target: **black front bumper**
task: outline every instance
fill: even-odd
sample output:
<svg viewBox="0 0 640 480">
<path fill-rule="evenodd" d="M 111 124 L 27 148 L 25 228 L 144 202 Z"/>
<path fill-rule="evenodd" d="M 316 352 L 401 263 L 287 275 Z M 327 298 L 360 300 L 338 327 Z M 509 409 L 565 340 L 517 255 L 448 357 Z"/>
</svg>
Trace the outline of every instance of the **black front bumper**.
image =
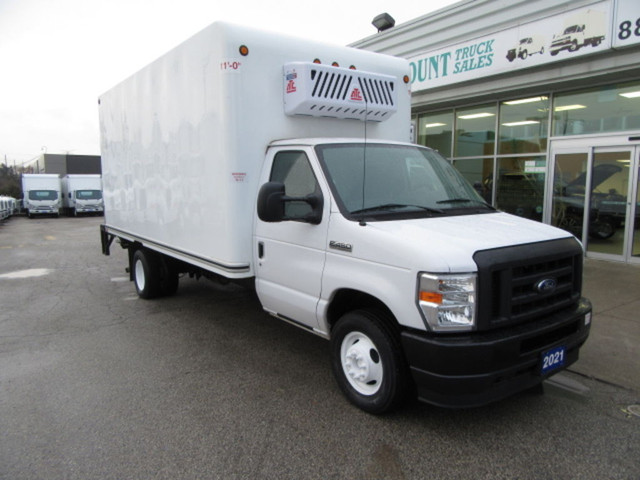
<svg viewBox="0 0 640 480">
<path fill-rule="evenodd" d="M 422 332 L 406 331 L 402 332 L 402 344 L 421 400 L 436 405 L 450 407 L 470 407 L 482 405 L 496 401 L 539 384 L 546 377 L 541 374 L 541 361 L 542 353 L 562 344 L 566 349 L 565 365 L 551 373 L 556 373 L 577 361 L 579 349 L 589 336 L 590 322 L 585 322 L 585 317 L 590 315 L 592 308 L 588 300 L 582 297 L 575 307 L 565 309 L 538 321 L 486 332 L 478 332 L 462 335 L 435 335 Z"/>
</svg>

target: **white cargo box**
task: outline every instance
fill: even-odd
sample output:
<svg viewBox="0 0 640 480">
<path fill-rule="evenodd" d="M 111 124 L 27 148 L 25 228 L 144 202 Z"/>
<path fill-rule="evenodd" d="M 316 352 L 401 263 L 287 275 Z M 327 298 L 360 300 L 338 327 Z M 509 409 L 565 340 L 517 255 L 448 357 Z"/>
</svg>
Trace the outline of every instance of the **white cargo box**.
<svg viewBox="0 0 640 480">
<path fill-rule="evenodd" d="M 253 276 L 251 239 L 258 179 L 267 146 L 274 140 L 305 137 L 349 137 L 409 141 L 410 93 L 404 78 L 409 72 L 406 60 L 351 48 L 327 45 L 217 22 L 205 29 L 100 97 L 100 113 L 105 223 L 110 230 L 125 238 L 138 239 L 165 253 L 184 258 L 201 267 L 231 277 Z M 333 74 L 364 79 L 372 90 L 359 93 L 368 97 L 363 101 L 357 101 L 358 92 L 350 88 L 345 99 L 324 97 L 313 99 L 305 93 L 309 88 L 302 77 L 296 86 L 301 92 L 284 103 L 293 67 L 308 73 L 311 67 L 325 75 Z M 354 114 L 345 107 L 356 103 L 364 113 Z M 322 65 L 310 67 L 318 59 Z"/>
</svg>

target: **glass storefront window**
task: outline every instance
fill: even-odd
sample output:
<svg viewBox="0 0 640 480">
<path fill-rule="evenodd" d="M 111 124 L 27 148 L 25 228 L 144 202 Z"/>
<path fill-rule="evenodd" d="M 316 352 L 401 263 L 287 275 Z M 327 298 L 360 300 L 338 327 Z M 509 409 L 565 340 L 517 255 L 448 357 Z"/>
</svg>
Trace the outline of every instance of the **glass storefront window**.
<svg viewBox="0 0 640 480">
<path fill-rule="evenodd" d="M 640 129 L 640 82 L 624 84 L 612 85 L 582 91 L 556 95 L 553 103 L 553 135 L 562 136 L 634 130 Z"/>
<path fill-rule="evenodd" d="M 495 128 L 497 108 L 496 104 L 489 104 L 468 109 L 456 110 L 456 124 L 454 154 L 455 157 L 467 157 L 493 155 L 495 152 Z"/>
<path fill-rule="evenodd" d="M 547 147 L 549 100 L 547 96 L 537 96 L 502 102 L 500 106 L 499 149 L 499 154 L 535 153 L 546 151 Z"/>
<path fill-rule="evenodd" d="M 448 111 L 420 116 L 418 123 L 418 144 L 427 146 L 436 150 L 446 157 L 451 157 L 451 151 L 453 128 L 453 111 Z"/>
<path fill-rule="evenodd" d="M 496 191 L 496 207 L 506 212 L 537 221 L 541 221 L 543 212 L 545 175 L 546 171 L 546 158 L 542 155 L 532 157 L 522 157 L 502 158 L 498 159 L 498 169 Z"/>
<path fill-rule="evenodd" d="M 492 202 L 492 195 L 493 173 L 494 169 L 493 164 L 493 158 L 474 158 L 470 159 L 460 159 L 453 162 L 454 167 L 458 170 L 482 197 L 486 201 L 491 204 Z"/>
<path fill-rule="evenodd" d="M 593 164 L 591 177 L 589 235 L 588 252 L 595 252 L 622 255 L 624 250 L 624 237 L 630 169 L 630 151 L 595 151 L 593 158 Z"/>
<path fill-rule="evenodd" d="M 562 228 L 570 232 L 580 239 L 582 235 L 586 186 L 586 174 L 588 157 L 586 152 L 556 154 L 555 159 L 555 173 L 553 185 L 552 225 Z"/>
</svg>

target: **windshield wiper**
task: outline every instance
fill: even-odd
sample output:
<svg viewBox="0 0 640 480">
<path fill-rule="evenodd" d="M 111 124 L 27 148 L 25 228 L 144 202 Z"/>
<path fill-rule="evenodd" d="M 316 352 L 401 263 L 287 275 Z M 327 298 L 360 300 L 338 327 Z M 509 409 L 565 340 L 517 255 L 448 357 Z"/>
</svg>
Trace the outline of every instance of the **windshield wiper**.
<svg viewBox="0 0 640 480">
<path fill-rule="evenodd" d="M 495 208 L 491 206 L 491 205 L 484 201 L 477 200 L 465 198 L 451 198 L 453 199 L 448 199 L 435 202 L 438 204 L 451 203 L 451 204 L 456 203 L 473 203 L 481 205 L 488 208 L 492 210 L 495 210 Z"/>
<path fill-rule="evenodd" d="M 351 212 L 351 214 L 355 214 L 368 213 L 376 211 L 389 211 L 402 208 L 415 208 L 433 213 L 444 213 L 442 209 L 437 209 L 419 205 L 389 203 L 372 207 L 362 209 Z"/>
</svg>

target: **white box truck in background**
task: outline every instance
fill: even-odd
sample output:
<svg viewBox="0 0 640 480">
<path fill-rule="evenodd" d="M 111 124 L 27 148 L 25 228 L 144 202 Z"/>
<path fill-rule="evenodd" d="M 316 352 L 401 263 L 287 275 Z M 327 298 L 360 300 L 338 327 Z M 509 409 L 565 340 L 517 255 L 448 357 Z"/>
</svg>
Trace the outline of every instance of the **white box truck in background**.
<svg viewBox="0 0 640 480">
<path fill-rule="evenodd" d="M 543 379 L 575 362 L 590 329 L 591 304 L 581 296 L 583 248 L 572 235 L 550 226 L 498 212 L 484 202 L 449 162 L 433 150 L 406 143 L 410 133 L 409 67 L 406 60 L 345 47 L 331 46 L 216 22 L 99 98 L 105 217 L 100 233 L 103 253 L 108 255 L 114 238 L 128 251 L 128 271 L 140 298 L 175 294 L 180 274 L 251 282 L 264 309 L 274 316 L 330 340 L 333 372 L 342 391 L 351 402 L 370 413 L 382 413 L 398 406 L 409 394 L 436 405 L 478 406 L 540 384 Z"/>
<path fill-rule="evenodd" d="M 23 206 L 29 218 L 39 215 L 52 215 L 58 217 L 60 213 L 60 209 L 62 205 L 61 194 L 61 186 L 60 177 L 56 174 L 22 174 Z"/>
<path fill-rule="evenodd" d="M 13 197 L 5 196 L 0 196 L 0 220 L 3 220 L 15 214 L 16 210 L 16 202 Z"/>
<path fill-rule="evenodd" d="M 93 174 L 72 174 L 64 176 L 61 181 L 63 198 L 63 204 L 66 214 L 76 216 L 79 214 L 103 214 L 104 208 L 102 194 L 102 184 L 101 175 Z"/>
</svg>

